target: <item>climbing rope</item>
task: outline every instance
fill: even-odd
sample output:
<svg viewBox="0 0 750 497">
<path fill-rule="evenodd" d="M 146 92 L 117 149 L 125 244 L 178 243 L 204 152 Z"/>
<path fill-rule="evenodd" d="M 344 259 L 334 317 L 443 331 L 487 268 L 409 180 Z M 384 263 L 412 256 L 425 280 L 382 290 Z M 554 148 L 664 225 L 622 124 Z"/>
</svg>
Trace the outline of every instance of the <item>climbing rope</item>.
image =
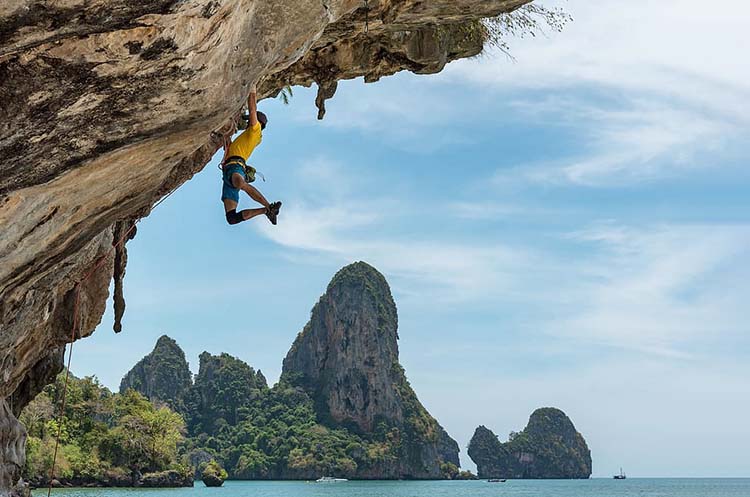
<svg viewBox="0 0 750 497">
<path fill-rule="evenodd" d="M 125 243 L 128 238 L 142 218 L 138 218 L 119 240 L 112 247 L 106 255 L 100 257 L 96 262 L 75 286 L 75 297 L 73 311 L 73 318 L 64 385 L 61 402 L 61 408 L 58 416 L 57 425 L 57 432 L 53 454 L 52 466 L 50 472 L 48 490 L 48 497 L 51 495 L 52 483 L 56 467 L 56 460 L 62 431 L 63 419 L 65 412 L 72 357 L 73 347 L 79 322 L 79 315 L 81 288 L 82 283 L 88 280 L 97 270 L 101 268 L 106 261 L 107 256 L 113 251 Z M 175 192 L 179 185 L 177 185 L 152 206 L 152 211 Z"/>
</svg>

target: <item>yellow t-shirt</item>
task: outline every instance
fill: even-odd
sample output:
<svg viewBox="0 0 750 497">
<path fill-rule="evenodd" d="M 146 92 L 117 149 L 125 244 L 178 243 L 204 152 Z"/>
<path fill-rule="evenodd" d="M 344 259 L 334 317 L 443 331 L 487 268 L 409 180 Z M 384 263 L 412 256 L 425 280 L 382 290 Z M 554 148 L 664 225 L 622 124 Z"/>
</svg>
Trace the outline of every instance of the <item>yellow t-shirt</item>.
<svg viewBox="0 0 750 497">
<path fill-rule="evenodd" d="M 261 123 L 257 122 L 254 127 L 249 127 L 240 134 L 229 146 L 227 157 L 239 156 L 246 160 L 248 160 L 250 156 L 262 139 Z"/>
</svg>

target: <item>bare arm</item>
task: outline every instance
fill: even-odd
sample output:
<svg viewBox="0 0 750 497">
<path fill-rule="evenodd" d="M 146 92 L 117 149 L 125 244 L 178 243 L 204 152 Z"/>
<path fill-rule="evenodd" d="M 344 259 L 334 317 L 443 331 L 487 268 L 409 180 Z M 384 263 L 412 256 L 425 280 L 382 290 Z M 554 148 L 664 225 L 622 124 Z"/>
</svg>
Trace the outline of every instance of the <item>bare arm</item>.
<svg viewBox="0 0 750 497">
<path fill-rule="evenodd" d="M 248 99 L 249 123 L 249 127 L 252 128 L 258 123 L 257 114 L 257 92 L 256 85 L 254 84 L 252 85 Z"/>
</svg>

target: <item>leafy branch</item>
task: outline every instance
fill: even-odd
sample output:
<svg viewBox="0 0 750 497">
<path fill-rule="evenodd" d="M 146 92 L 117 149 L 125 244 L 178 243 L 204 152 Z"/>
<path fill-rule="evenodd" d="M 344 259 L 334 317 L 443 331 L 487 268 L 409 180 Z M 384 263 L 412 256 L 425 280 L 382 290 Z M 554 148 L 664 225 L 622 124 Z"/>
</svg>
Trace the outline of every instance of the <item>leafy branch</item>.
<svg viewBox="0 0 750 497">
<path fill-rule="evenodd" d="M 482 35 L 486 46 L 498 49 L 511 59 L 516 60 L 510 53 L 510 47 L 507 40 L 512 37 L 516 38 L 535 37 L 539 34 L 545 34 L 546 28 L 559 33 L 567 24 L 573 20 L 572 16 L 560 8 L 550 8 L 530 2 L 509 13 L 504 13 L 495 17 L 484 19 L 481 24 Z"/>
</svg>

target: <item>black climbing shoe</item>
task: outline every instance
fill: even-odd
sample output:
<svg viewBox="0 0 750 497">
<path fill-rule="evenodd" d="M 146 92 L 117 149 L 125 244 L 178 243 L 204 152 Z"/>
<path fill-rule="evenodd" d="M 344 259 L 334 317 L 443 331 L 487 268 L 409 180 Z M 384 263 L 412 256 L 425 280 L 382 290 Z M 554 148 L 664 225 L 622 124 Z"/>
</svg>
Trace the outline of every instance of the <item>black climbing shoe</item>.
<svg viewBox="0 0 750 497">
<path fill-rule="evenodd" d="M 272 224 L 275 225 L 277 224 L 277 217 L 282 204 L 279 200 L 278 202 L 271 203 L 266 210 L 266 215 Z"/>
</svg>

